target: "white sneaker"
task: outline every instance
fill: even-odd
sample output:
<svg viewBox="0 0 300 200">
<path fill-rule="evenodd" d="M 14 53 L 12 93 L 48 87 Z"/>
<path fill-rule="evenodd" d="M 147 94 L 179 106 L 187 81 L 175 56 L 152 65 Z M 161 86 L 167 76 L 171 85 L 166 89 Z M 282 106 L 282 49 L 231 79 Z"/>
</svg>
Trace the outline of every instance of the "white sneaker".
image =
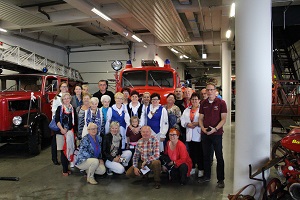
<svg viewBox="0 0 300 200">
<path fill-rule="evenodd" d="M 95 185 L 99 183 L 93 178 L 95 177 L 89 177 L 88 179 L 87 177 L 87 182 L 93 185 Z"/>
<path fill-rule="evenodd" d="M 109 175 L 109 176 L 113 175 L 113 173 L 109 168 L 107 171 L 107 175 Z"/>
<path fill-rule="evenodd" d="M 204 175 L 204 171 L 203 170 L 199 170 L 198 173 L 198 178 L 205 176 Z"/>
<path fill-rule="evenodd" d="M 195 168 L 192 168 L 191 173 L 190 171 L 190 175 L 196 174 L 195 173 Z"/>
</svg>

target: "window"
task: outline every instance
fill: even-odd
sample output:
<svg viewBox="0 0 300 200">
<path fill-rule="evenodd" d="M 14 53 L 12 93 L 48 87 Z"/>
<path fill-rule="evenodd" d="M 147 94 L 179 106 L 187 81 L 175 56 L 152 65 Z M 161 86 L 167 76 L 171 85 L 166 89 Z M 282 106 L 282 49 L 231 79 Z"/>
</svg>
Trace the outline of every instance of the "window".
<svg viewBox="0 0 300 200">
<path fill-rule="evenodd" d="M 1 90 L 4 91 L 40 91 L 42 82 L 41 77 L 35 76 L 17 76 L 11 77 L 13 76 L 6 76 L 8 77 L 3 76 L 2 78 L 1 76 Z"/>
<path fill-rule="evenodd" d="M 56 92 L 57 90 L 58 82 L 56 78 L 47 78 L 45 87 L 45 91 L 48 92 Z"/>
<path fill-rule="evenodd" d="M 151 86 L 169 87 L 173 87 L 174 85 L 173 76 L 172 72 L 168 71 L 156 71 L 152 70 L 148 72 L 148 85 Z"/>
<path fill-rule="evenodd" d="M 122 81 L 122 87 L 142 86 L 144 86 L 146 85 L 146 71 L 131 71 L 129 72 L 125 72 L 123 73 L 121 83 Z"/>
</svg>

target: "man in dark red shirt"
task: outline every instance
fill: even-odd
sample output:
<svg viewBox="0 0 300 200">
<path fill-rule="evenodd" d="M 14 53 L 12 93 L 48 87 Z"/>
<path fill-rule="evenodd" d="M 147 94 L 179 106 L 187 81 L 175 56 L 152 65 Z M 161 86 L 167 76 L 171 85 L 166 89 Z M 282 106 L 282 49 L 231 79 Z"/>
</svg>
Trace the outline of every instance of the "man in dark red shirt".
<svg viewBox="0 0 300 200">
<path fill-rule="evenodd" d="M 213 82 L 206 85 L 206 90 L 208 97 L 207 99 L 202 101 L 200 107 L 199 114 L 200 112 L 199 120 L 199 124 L 201 128 L 201 138 L 203 147 L 204 161 L 204 176 L 197 182 L 202 183 L 210 181 L 211 177 L 211 156 L 212 150 L 211 146 L 213 145 L 215 153 L 217 160 L 217 170 L 218 188 L 224 188 L 224 162 L 222 148 L 222 143 L 223 125 L 225 124 L 227 115 L 227 107 L 225 101 L 218 98 L 216 98 L 216 87 Z"/>
</svg>

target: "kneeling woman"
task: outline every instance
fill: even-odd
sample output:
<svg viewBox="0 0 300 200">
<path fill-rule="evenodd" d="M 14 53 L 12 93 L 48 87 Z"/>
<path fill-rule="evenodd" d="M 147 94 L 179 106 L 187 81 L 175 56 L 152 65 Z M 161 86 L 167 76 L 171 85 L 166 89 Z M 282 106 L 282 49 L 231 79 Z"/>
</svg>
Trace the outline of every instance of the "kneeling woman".
<svg viewBox="0 0 300 200">
<path fill-rule="evenodd" d="M 174 165 L 170 172 L 171 180 L 175 180 L 179 178 L 180 184 L 182 185 L 186 184 L 187 180 L 187 177 L 190 176 L 190 172 L 192 168 L 192 161 L 186 149 L 186 147 L 184 143 L 179 140 L 178 140 L 180 133 L 177 129 L 173 128 L 171 128 L 169 132 L 169 140 L 166 145 L 164 153 L 169 156 L 169 157 L 171 161 L 167 164 L 170 166 Z"/>
<path fill-rule="evenodd" d="M 94 178 L 94 174 L 96 174 L 103 175 L 106 171 L 104 164 L 104 161 L 102 160 L 101 147 L 101 140 L 102 142 L 100 135 L 96 134 L 98 133 L 98 128 L 96 124 L 91 122 L 92 123 L 89 123 L 87 128 L 88 132 L 88 134 L 83 137 L 80 144 L 80 147 L 77 159 L 76 165 L 79 169 L 84 170 L 86 170 L 87 176 L 87 182 L 91 184 L 97 184 L 97 182 Z"/>
<path fill-rule="evenodd" d="M 125 172 L 125 168 L 124 167 L 128 166 L 128 162 L 130 161 L 132 154 L 130 150 L 126 150 L 122 151 L 122 137 L 120 133 L 120 126 L 118 122 L 114 121 L 110 123 L 110 132 L 104 136 L 103 147 L 103 156 L 105 161 L 105 165 L 108 169 L 108 175 L 112 175 L 112 172 L 119 174 L 121 174 Z"/>
</svg>

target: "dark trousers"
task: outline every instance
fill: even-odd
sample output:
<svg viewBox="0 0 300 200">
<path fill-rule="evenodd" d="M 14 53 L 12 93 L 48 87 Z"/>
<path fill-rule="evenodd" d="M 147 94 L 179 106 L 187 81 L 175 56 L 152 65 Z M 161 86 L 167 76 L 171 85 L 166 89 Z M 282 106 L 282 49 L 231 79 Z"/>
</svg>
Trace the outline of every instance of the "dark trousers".
<svg viewBox="0 0 300 200">
<path fill-rule="evenodd" d="M 177 168 L 173 167 L 170 172 L 171 180 L 178 180 L 179 178 L 180 183 L 186 184 L 185 183 L 187 182 L 187 176 L 188 168 L 187 164 L 184 163 L 182 164 Z"/>
<path fill-rule="evenodd" d="M 203 170 L 204 168 L 203 150 L 202 146 L 202 142 L 198 142 L 190 141 L 192 142 L 188 142 L 189 150 L 189 154 L 192 160 L 193 164 L 193 168 L 195 168 L 196 163 L 198 167 L 198 170 Z"/>
<path fill-rule="evenodd" d="M 53 163 L 55 161 L 57 161 L 57 147 L 56 138 L 56 134 L 54 134 L 53 136 L 52 134 L 51 149 L 52 159 Z"/>
<path fill-rule="evenodd" d="M 68 172 L 68 168 L 69 162 L 63 151 L 61 151 L 61 161 L 63 169 L 63 173 L 67 173 Z"/>
<path fill-rule="evenodd" d="M 213 147 L 217 161 L 217 177 L 218 181 L 220 181 L 224 180 L 224 162 L 222 148 L 222 135 L 209 135 L 203 134 L 201 135 L 202 141 L 203 152 L 204 158 L 204 175 L 206 178 L 210 178 L 211 176 L 211 158 L 212 150 L 211 146 L 213 145 Z"/>
</svg>

